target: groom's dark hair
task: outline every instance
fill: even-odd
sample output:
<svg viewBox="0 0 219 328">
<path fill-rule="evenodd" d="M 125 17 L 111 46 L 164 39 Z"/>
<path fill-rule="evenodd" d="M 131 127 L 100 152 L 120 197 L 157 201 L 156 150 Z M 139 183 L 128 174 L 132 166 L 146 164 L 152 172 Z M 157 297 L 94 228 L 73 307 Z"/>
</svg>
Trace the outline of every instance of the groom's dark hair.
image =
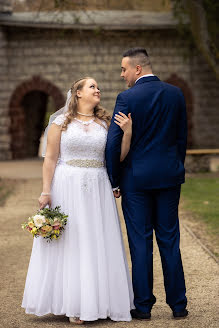
<svg viewBox="0 0 219 328">
<path fill-rule="evenodd" d="M 134 47 L 136 48 L 131 48 L 124 52 L 123 54 L 123 58 L 125 57 L 129 57 L 133 62 L 134 65 L 141 65 L 142 67 L 146 66 L 150 66 L 151 68 L 151 65 L 148 54 L 145 48 L 139 47 Z"/>
</svg>

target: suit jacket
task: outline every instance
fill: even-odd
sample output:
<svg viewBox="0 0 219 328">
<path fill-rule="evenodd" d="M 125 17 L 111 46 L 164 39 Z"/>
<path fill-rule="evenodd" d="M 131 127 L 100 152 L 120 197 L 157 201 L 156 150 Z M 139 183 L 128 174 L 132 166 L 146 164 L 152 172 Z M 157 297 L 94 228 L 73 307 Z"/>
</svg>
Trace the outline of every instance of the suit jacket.
<svg viewBox="0 0 219 328">
<path fill-rule="evenodd" d="M 187 137 L 187 131 L 186 108 L 183 94 L 179 88 L 161 81 L 155 76 L 140 78 L 134 86 L 118 95 L 110 127 L 108 133 L 106 148 L 106 164 L 109 177 L 113 188 L 119 186 L 124 190 L 135 188 L 140 189 L 153 189 L 166 188 L 180 184 L 184 182 L 185 176 L 184 163 L 186 151 Z M 130 150 L 124 161 L 120 163 L 121 144 L 123 132 L 119 126 L 114 123 L 114 115 L 120 111 L 126 114 L 131 113 L 133 124 L 133 129 Z"/>
</svg>

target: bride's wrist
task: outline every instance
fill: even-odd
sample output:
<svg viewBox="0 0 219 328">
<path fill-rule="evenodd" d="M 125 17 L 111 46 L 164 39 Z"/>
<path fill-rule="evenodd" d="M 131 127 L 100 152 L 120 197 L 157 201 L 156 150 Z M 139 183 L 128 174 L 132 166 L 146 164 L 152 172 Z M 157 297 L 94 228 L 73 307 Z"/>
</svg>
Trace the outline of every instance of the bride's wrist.
<svg viewBox="0 0 219 328">
<path fill-rule="evenodd" d="M 43 192 L 42 191 L 41 196 L 50 196 L 52 194 L 49 192 Z"/>
<path fill-rule="evenodd" d="M 131 137 L 132 135 L 132 130 L 125 130 L 124 133 L 125 137 Z"/>
</svg>

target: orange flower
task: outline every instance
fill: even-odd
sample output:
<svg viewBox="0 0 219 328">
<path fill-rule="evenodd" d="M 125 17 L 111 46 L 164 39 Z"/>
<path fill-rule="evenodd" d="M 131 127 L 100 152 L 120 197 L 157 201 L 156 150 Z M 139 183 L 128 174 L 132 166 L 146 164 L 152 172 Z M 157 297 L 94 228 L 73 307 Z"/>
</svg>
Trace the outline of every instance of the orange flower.
<svg viewBox="0 0 219 328">
<path fill-rule="evenodd" d="M 51 232 L 53 229 L 51 226 L 47 225 L 44 226 L 40 229 L 46 232 Z"/>
</svg>

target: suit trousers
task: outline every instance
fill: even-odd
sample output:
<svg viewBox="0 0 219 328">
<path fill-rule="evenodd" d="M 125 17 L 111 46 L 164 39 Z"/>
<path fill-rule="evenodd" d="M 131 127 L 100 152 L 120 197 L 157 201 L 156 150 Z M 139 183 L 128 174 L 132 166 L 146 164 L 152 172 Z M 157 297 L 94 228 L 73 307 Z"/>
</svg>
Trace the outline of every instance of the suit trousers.
<svg viewBox="0 0 219 328">
<path fill-rule="evenodd" d="M 180 238 L 178 211 L 181 185 L 178 185 L 170 188 L 135 191 L 130 191 L 122 190 L 122 206 L 127 229 L 130 250 L 132 262 L 132 273 L 134 296 L 134 303 L 137 310 L 141 312 L 150 312 L 154 303 L 157 301 L 153 293 L 153 230 L 154 230 L 161 258 L 166 296 L 166 302 L 173 311 L 181 311 L 185 309 L 187 304 L 186 292 L 183 268 L 179 246 Z"/>
</svg>

